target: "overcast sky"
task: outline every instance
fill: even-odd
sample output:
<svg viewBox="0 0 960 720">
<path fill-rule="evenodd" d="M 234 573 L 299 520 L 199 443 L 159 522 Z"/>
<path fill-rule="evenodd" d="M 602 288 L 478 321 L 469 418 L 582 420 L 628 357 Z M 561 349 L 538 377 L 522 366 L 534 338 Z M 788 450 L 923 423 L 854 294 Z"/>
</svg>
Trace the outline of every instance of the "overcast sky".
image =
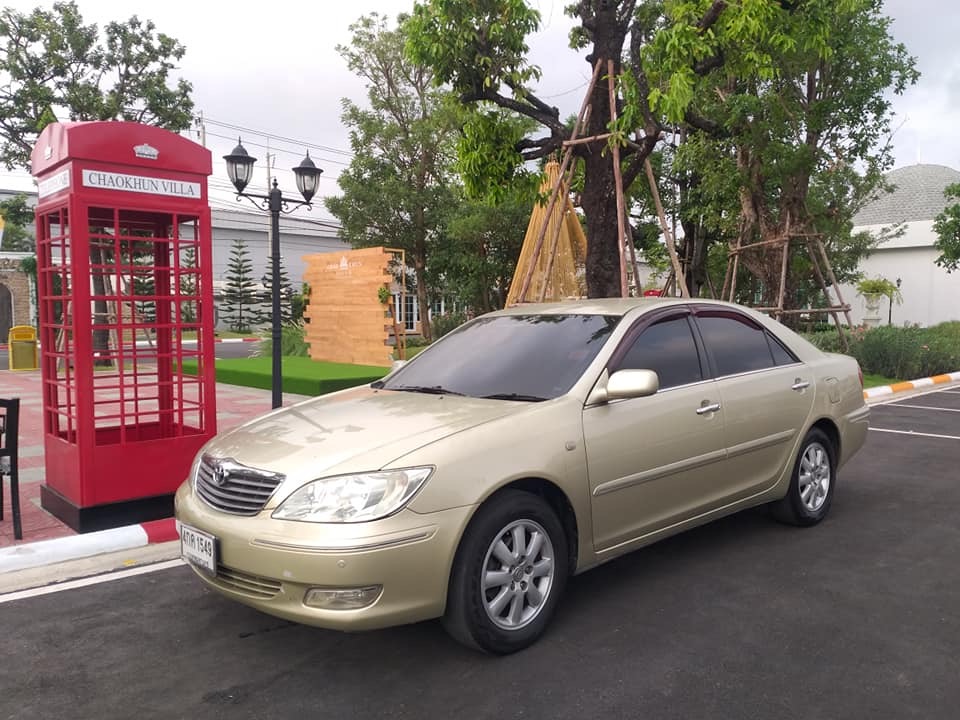
<svg viewBox="0 0 960 720">
<path fill-rule="evenodd" d="M 194 84 L 195 110 L 208 118 L 207 143 L 217 160 L 232 149 L 238 132 L 218 124 L 225 123 L 251 129 L 242 133 L 247 150 L 260 160 L 254 181 L 267 181 L 263 159 L 268 141 L 277 156 L 280 184 L 296 194 L 290 170 L 303 156 L 303 144 L 269 141 L 259 133 L 269 133 L 327 148 L 310 152 L 324 172 L 319 194 L 336 194 L 336 177 L 350 158 L 347 132 L 340 120 L 342 97 L 363 102 L 365 88 L 350 74 L 335 47 L 350 42 L 349 24 L 361 16 L 374 11 L 393 17 L 412 8 L 414 0 L 362 0 L 305 3 L 280 0 L 256 5 L 179 0 L 161 2 L 98 0 L 77 0 L 85 21 L 101 23 L 134 15 L 154 20 L 159 30 L 179 39 L 188 49 L 178 73 Z M 893 33 L 917 59 L 922 75 L 919 84 L 894 101 L 896 133 L 893 140 L 897 167 L 919 162 L 945 164 L 960 170 L 960 5 L 954 0 L 886 0 L 886 12 L 895 19 Z M 572 23 L 562 12 L 569 0 L 537 0 L 533 3 L 542 13 L 542 28 L 531 42 L 531 60 L 545 69 L 539 90 L 540 97 L 561 108 L 561 116 L 577 112 L 591 71 L 583 56 L 567 48 L 566 34 Z M 217 205 L 230 201 L 223 164 L 216 161 L 211 186 Z M 26 173 L 11 174 L 0 169 L 0 187 L 27 188 L 32 186 Z M 22 0 L 0 0 L 4 4 L 25 12 L 39 3 Z M 313 217 L 329 217 L 324 207 L 317 206 Z"/>
</svg>

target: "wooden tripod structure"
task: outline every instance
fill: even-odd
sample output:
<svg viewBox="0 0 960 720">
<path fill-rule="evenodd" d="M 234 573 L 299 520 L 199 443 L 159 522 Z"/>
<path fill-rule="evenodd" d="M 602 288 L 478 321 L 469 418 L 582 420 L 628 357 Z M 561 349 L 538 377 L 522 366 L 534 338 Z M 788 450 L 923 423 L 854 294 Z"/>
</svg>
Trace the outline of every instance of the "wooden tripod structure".
<svg viewBox="0 0 960 720">
<path fill-rule="evenodd" d="M 737 284 L 737 278 L 741 254 L 755 249 L 772 248 L 780 252 L 780 271 L 776 305 L 753 308 L 759 311 L 768 313 L 778 321 L 787 315 L 827 313 L 831 315 L 839 333 L 841 348 L 847 350 L 847 340 L 842 329 L 840 314 L 844 315 L 848 327 L 852 326 L 850 315 L 850 305 L 844 301 L 820 234 L 814 233 L 791 232 L 789 220 L 783 233 L 777 237 L 744 245 L 740 235 L 730 246 L 723 288 L 720 299 L 735 303 Z M 810 259 L 812 267 L 827 304 L 819 308 L 788 309 L 784 307 L 791 246 L 799 242 L 804 246 Z M 830 285 L 836 293 L 836 302 L 830 293 Z"/>
<path fill-rule="evenodd" d="M 540 302 L 568 297 L 569 284 L 558 279 L 555 269 L 559 247 L 561 254 L 561 277 L 568 277 L 567 260 L 572 253 L 575 257 L 579 224 L 568 198 L 559 206 L 561 193 L 566 199 L 576 166 L 571 162 L 575 146 L 607 141 L 612 137 L 612 132 L 581 138 L 580 134 L 587 126 L 591 110 L 590 99 L 602 70 L 606 66 L 611 119 L 617 120 L 616 92 L 613 60 L 598 59 L 595 63 L 592 76 L 569 140 L 565 141 L 559 168 L 553 170 L 548 164 L 548 180 L 552 185 L 550 197 L 541 220 L 535 222 L 537 214 L 532 217 L 507 299 L 507 306 L 528 302 Z M 633 242 L 628 233 L 619 144 L 613 143 L 610 147 L 614 173 L 618 224 L 618 241 L 621 297 L 628 297 L 632 291 L 627 275 L 632 276 L 634 291 L 639 292 L 639 267 Z M 686 297 L 686 289 L 673 237 L 668 228 L 650 163 L 646 160 L 646 173 L 657 208 L 674 272 L 680 280 L 681 293 Z M 545 241 L 549 229 L 552 235 L 545 253 Z M 561 245 L 561 233 L 566 230 L 568 239 Z M 574 221 L 577 225 L 576 231 L 570 227 Z M 585 294 L 585 288 L 580 288 L 580 293 Z"/>
</svg>

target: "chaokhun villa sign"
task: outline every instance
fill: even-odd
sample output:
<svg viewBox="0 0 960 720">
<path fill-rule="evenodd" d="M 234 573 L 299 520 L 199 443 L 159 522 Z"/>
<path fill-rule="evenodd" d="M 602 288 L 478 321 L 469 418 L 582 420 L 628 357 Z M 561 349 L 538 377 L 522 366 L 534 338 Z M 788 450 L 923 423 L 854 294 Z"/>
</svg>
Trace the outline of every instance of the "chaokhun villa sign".
<svg viewBox="0 0 960 720">
<path fill-rule="evenodd" d="M 82 185 L 91 188 L 187 198 L 200 198 L 201 188 L 199 183 L 144 176 L 85 169 L 82 172 Z"/>
</svg>

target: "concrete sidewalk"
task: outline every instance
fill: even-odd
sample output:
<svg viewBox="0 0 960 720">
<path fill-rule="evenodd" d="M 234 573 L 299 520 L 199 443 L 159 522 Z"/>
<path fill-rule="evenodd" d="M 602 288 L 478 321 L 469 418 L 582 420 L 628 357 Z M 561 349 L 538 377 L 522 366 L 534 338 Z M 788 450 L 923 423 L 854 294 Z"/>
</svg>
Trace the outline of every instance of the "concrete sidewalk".
<svg viewBox="0 0 960 720">
<path fill-rule="evenodd" d="M 171 519 L 80 535 L 40 507 L 40 488 L 45 477 L 40 388 L 40 372 L 20 372 L 0 371 L 0 396 L 21 398 L 20 471 L 23 541 L 14 541 L 10 511 L 9 483 L 4 482 L 4 519 L 0 524 L 0 574 L 54 564 L 171 541 L 177 538 L 174 520 Z M 223 384 L 217 384 L 218 431 L 222 432 L 271 410 L 270 391 Z M 869 389 L 864 394 L 868 404 L 888 401 L 894 397 L 901 397 L 960 384 L 960 371 L 951 374 Z M 291 405 L 307 396 L 284 394 L 284 405 Z"/>
<path fill-rule="evenodd" d="M 0 369 L 0 397 L 20 397 L 19 459 L 20 477 L 20 497 L 23 540 L 14 540 L 9 481 L 5 478 L 3 484 L 3 519 L 0 523 L 0 572 L 3 572 L 3 555 L 11 555 L 4 548 L 75 536 L 79 535 L 40 506 L 40 488 L 44 481 L 45 469 L 40 370 L 16 372 Z M 217 428 L 219 433 L 271 410 L 271 391 L 223 384 L 217 384 Z M 127 533 L 128 542 L 144 532 L 148 542 L 153 538 L 170 539 L 173 523 L 172 519 L 168 522 L 169 528 L 146 523 Z M 307 397 L 293 394 L 284 394 L 284 405 L 289 405 Z M 84 542 L 92 547 L 99 537 Z M 84 536 L 99 536 L 99 533 L 88 533 Z"/>
</svg>

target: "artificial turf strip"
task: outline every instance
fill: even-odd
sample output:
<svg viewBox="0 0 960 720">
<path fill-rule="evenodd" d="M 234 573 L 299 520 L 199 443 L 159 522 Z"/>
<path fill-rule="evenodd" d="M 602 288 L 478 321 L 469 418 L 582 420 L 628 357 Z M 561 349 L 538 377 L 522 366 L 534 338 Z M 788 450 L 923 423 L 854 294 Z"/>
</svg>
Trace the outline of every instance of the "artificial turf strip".
<svg viewBox="0 0 960 720">
<path fill-rule="evenodd" d="M 316 361 L 306 357 L 282 357 L 282 391 L 311 396 L 319 395 L 375 381 L 387 374 L 391 368 Z M 216 380 L 223 383 L 265 389 L 272 388 L 272 362 L 270 357 L 216 359 Z M 193 361 L 183 361 L 184 374 L 196 375 L 197 363 Z"/>
</svg>

